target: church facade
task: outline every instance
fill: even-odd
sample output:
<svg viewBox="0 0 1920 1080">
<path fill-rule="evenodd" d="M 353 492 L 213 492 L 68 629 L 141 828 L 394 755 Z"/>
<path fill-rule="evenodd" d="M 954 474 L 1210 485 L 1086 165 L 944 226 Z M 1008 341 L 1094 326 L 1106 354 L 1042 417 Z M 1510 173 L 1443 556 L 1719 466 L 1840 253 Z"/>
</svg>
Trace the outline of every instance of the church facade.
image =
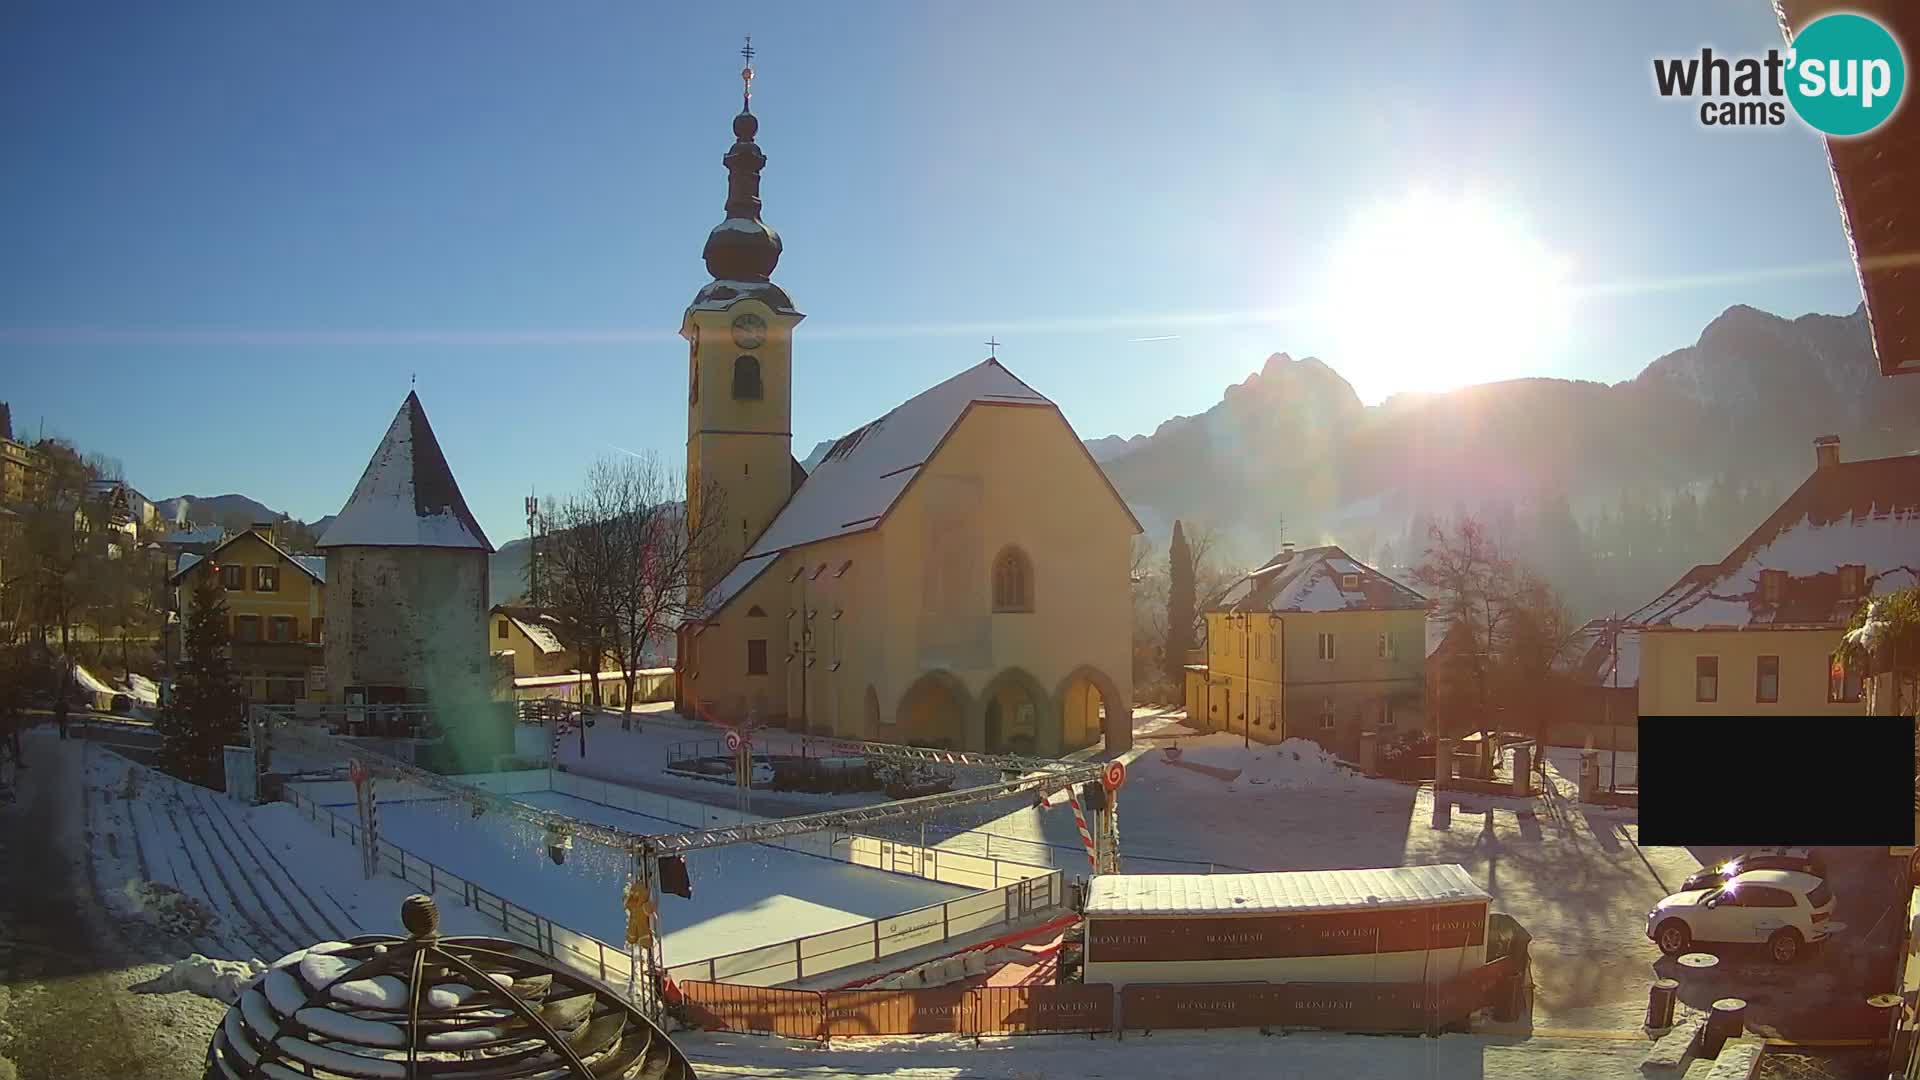
<svg viewBox="0 0 1920 1080">
<path fill-rule="evenodd" d="M 720 723 L 762 723 L 844 737 L 972 750 L 1057 755 L 1101 742 L 1122 748 L 1130 742 L 1131 542 L 1142 529 L 1055 404 L 990 357 L 838 440 L 810 474 L 791 455 L 795 331 L 804 316 L 771 276 L 780 256 L 780 238 L 761 221 L 759 123 L 744 103 L 725 162 L 730 177 L 725 219 L 710 235 L 703 255 L 712 278 L 684 313 L 682 333 L 689 343 L 687 480 L 689 516 L 710 531 L 716 553 L 697 576 L 703 615 L 681 627 L 678 652 L 680 707 Z"/>
</svg>

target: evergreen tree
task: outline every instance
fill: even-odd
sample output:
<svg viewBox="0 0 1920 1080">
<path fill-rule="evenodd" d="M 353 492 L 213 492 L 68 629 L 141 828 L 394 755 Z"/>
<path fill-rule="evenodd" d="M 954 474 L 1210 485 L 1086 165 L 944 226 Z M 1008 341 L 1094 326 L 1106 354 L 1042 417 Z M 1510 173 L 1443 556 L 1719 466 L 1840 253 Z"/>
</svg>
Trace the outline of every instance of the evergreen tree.
<svg viewBox="0 0 1920 1080">
<path fill-rule="evenodd" d="M 1164 652 L 1164 661 L 1167 677 L 1177 688 L 1184 685 L 1184 666 L 1193 643 L 1193 626 L 1195 617 L 1196 589 L 1194 560 L 1181 521 L 1175 520 L 1169 551 L 1169 583 L 1166 642 Z"/>
<path fill-rule="evenodd" d="M 226 742 L 241 731 L 243 700 L 232 668 L 227 628 L 227 608 L 215 568 L 210 566 L 194 586 L 192 610 L 187 623 L 182 661 L 176 670 L 173 689 L 155 724 L 161 734 L 160 763 L 163 770 L 191 782 L 205 784 L 216 772 L 215 758 Z"/>
</svg>

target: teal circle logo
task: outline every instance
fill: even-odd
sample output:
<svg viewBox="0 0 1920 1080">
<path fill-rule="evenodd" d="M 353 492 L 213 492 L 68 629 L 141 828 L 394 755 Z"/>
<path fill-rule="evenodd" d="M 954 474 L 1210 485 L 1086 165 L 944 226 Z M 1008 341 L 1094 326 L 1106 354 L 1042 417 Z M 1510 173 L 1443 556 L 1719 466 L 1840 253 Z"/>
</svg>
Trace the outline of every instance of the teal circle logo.
<svg viewBox="0 0 1920 1080">
<path fill-rule="evenodd" d="M 1905 67 L 1902 49 L 1889 32 L 1876 21 L 1858 14 L 1825 15 L 1806 26 L 1792 39 L 1788 62 L 1787 96 L 1796 112 L 1808 124 L 1825 135 L 1846 137 L 1868 133 L 1883 124 L 1898 107 L 1904 90 Z"/>
</svg>

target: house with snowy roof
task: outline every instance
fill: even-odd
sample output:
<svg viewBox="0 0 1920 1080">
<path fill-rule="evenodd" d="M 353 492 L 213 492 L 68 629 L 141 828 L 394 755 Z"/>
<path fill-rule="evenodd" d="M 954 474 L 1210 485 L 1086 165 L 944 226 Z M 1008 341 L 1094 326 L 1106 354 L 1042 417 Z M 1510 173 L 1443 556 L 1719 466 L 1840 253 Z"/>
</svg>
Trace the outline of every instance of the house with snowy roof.
<svg viewBox="0 0 1920 1080">
<path fill-rule="evenodd" d="M 492 627 L 488 648 L 495 655 L 505 652 L 512 654 L 511 668 L 514 678 L 550 676 L 587 671 L 591 663 L 568 622 L 554 610 L 534 606 L 501 604 L 493 607 L 487 614 Z M 598 670 L 618 670 L 618 663 L 602 656 Z"/>
<path fill-rule="evenodd" d="M 1636 676 L 1639 715 L 1864 715 L 1863 673 L 1832 662 L 1847 621 L 1866 599 L 1920 584 L 1920 456 L 1910 455 L 1853 462 L 1842 461 L 1837 436 L 1815 439 L 1816 466 L 1810 476 L 1748 537 L 1719 562 L 1695 567 L 1656 599 L 1631 614 L 1625 621 L 1638 638 L 1637 671 L 1622 671 Z"/>
<path fill-rule="evenodd" d="M 1217 606 L 1205 612 L 1207 646 L 1205 671 L 1187 679 L 1188 724 L 1207 730 L 1241 734 L 1254 741 L 1279 742 L 1289 738 L 1310 738 L 1335 753 L 1357 760 L 1362 733 L 1391 737 L 1426 729 L 1425 670 L 1429 601 L 1411 588 L 1331 545 L 1296 550 L 1290 545 L 1230 586 Z"/>
<path fill-rule="evenodd" d="M 326 561 L 323 556 L 292 554 L 275 542 L 269 525 L 263 524 L 225 538 L 202 553 L 182 551 L 168 579 L 178 620 L 169 620 L 167 650 L 171 658 L 183 656 L 184 633 L 194 609 L 195 590 L 210 577 L 226 606 L 232 659 L 246 697 L 260 703 L 298 703 L 322 700 L 325 679 L 320 673 L 326 622 Z"/>
<path fill-rule="evenodd" d="M 725 219 L 708 237 L 703 258 L 712 277 L 684 312 L 681 332 L 689 343 L 687 503 L 691 522 L 713 540 L 716 554 L 696 577 L 699 613 L 679 630 L 679 707 L 716 720 L 758 722 L 882 741 L 1052 755 L 1097 743 L 1125 747 L 1130 739 L 1130 543 L 1140 526 L 1055 403 L 990 356 L 837 440 L 810 473 L 792 455 L 793 332 L 804 316 L 772 277 L 782 242 L 761 219 L 758 119 L 743 104 L 724 163 L 730 176 Z"/>
<path fill-rule="evenodd" d="M 327 562 L 325 676 L 329 701 L 348 707 L 349 715 L 366 705 L 432 704 L 443 720 L 471 707 L 476 732 L 475 753 L 485 753 L 498 736 L 486 720 L 494 711 L 477 707 L 493 697 L 487 647 L 489 557 L 494 549 L 467 506 L 416 393 L 408 393 L 349 498 L 318 542 Z"/>
</svg>

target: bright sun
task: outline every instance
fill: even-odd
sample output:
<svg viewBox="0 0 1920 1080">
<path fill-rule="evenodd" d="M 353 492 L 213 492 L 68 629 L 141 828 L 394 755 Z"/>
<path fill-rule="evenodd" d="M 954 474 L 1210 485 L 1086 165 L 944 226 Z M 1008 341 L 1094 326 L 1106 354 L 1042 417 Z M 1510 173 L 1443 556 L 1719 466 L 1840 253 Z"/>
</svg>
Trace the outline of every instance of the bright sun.
<svg viewBox="0 0 1920 1080">
<path fill-rule="evenodd" d="M 1371 402 L 1402 391 L 1437 391 L 1494 379 L 1545 373 L 1547 356 L 1565 335 L 1570 304 L 1567 261 L 1549 248 L 1520 218 L 1484 201 L 1421 193 L 1377 208 L 1355 219 L 1341 239 L 1328 282 L 1330 328 L 1335 348 L 1328 362 L 1349 375 L 1363 399 Z"/>
</svg>

